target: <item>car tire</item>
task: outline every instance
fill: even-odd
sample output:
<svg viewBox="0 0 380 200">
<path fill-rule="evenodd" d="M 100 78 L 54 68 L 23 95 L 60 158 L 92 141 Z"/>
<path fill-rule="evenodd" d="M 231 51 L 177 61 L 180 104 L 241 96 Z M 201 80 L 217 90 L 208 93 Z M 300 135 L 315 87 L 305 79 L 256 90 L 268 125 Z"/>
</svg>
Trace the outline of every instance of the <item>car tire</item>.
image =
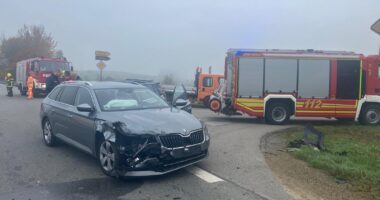
<svg viewBox="0 0 380 200">
<path fill-rule="evenodd" d="M 266 122 L 270 124 L 276 125 L 280 125 L 284 124 L 288 122 L 290 117 L 290 110 L 287 104 L 279 102 L 280 103 L 271 103 L 268 108 L 265 116 Z"/>
<path fill-rule="evenodd" d="M 97 148 L 97 156 L 99 165 L 103 173 L 109 176 L 113 177 L 117 176 L 116 166 L 117 166 L 119 155 L 115 144 L 102 138 L 98 143 Z"/>
<path fill-rule="evenodd" d="M 367 125 L 378 125 L 380 122 L 380 106 L 376 105 L 369 105 L 368 107 L 367 105 L 361 113 L 359 118 L 359 122 L 362 124 Z"/>
<path fill-rule="evenodd" d="M 209 104 L 210 96 L 205 96 L 207 97 L 204 97 L 203 101 L 203 105 L 208 108 L 209 108 Z"/>
<path fill-rule="evenodd" d="M 43 138 L 44 142 L 47 146 L 52 147 L 56 145 L 57 143 L 57 139 L 54 135 L 50 121 L 47 119 L 46 118 L 43 122 Z"/>
</svg>

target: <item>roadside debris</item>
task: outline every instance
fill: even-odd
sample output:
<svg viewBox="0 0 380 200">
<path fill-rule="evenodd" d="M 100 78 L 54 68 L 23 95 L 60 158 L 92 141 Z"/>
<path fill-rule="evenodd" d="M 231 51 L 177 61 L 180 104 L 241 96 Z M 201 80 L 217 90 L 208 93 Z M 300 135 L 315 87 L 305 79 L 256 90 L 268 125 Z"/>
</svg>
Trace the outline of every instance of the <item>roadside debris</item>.
<svg viewBox="0 0 380 200">
<path fill-rule="evenodd" d="M 312 147 L 314 150 L 319 151 L 324 151 L 326 150 L 324 146 L 324 134 L 318 130 L 314 128 L 311 124 L 307 124 L 304 129 L 304 138 L 302 139 L 297 139 L 289 142 L 288 147 L 288 151 L 296 151 L 304 145 L 308 145 Z"/>
</svg>

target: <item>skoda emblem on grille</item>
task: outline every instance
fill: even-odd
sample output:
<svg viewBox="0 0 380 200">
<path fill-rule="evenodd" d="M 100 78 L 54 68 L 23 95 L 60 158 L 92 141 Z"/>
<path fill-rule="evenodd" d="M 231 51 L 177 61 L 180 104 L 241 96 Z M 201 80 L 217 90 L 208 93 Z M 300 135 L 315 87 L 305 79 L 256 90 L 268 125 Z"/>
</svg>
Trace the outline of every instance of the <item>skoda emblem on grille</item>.
<svg viewBox="0 0 380 200">
<path fill-rule="evenodd" d="M 190 133 L 185 129 L 183 129 L 183 135 L 188 135 Z"/>
</svg>

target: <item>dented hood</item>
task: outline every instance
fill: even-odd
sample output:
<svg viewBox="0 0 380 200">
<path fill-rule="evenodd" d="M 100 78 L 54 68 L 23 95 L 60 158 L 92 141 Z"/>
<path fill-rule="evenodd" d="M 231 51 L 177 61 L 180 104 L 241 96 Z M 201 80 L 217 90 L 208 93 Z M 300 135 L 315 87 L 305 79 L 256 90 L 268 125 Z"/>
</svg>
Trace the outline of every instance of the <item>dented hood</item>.
<svg viewBox="0 0 380 200">
<path fill-rule="evenodd" d="M 138 134 L 151 134 L 155 135 L 159 134 L 178 133 L 183 133 L 185 129 L 186 131 L 190 131 L 203 128 L 201 122 L 191 114 L 174 108 L 173 109 L 167 108 L 160 109 L 154 109 L 132 110 L 127 111 L 107 112 L 103 112 L 99 114 L 98 118 L 104 120 L 111 122 L 122 122 L 126 124 L 129 133 Z"/>
</svg>

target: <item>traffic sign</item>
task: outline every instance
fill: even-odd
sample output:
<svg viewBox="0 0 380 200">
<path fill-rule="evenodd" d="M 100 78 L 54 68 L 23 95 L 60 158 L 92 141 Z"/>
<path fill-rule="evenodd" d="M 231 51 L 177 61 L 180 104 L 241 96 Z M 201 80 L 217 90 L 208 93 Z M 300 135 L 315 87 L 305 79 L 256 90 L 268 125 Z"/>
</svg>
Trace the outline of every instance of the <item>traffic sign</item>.
<svg viewBox="0 0 380 200">
<path fill-rule="evenodd" d="M 380 19 L 378 19 L 371 27 L 372 30 L 377 33 L 380 34 Z"/>
<path fill-rule="evenodd" d="M 110 52 L 104 51 L 95 51 L 95 59 L 98 60 L 106 60 L 104 61 L 110 60 L 110 56 L 109 58 L 110 54 L 111 56 Z"/>
<path fill-rule="evenodd" d="M 98 62 L 97 67 L 101 70 L 103 70 L 106 66 L 106 65 L 103 61 L 99 61 L 99 64 Z"/>
</svg>

